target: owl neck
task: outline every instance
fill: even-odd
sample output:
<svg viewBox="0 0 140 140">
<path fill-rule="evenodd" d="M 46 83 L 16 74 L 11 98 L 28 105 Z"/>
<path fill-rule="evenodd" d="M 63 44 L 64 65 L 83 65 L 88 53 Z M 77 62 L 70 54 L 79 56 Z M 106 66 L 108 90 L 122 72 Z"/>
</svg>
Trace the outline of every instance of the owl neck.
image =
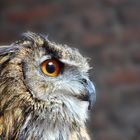
<svg viewBox="0 0 140 140">
<path fill-rule="evenodd" d="M 57 126 L 57 121 L 56 124 L 52 124 L 46 120 L 39 120 L 37 119 L 34 123 L 33 120 L 32 121 L 31 117 L 30 115 L 27 119 L 27 120 L 21 130 L 22 130 L 19 136 L 19 139 L 27 139 L 32 140 L 30 139 L 45 140 L 57 140 L 55 139 L 64 140 L 90 140 L 90 139 L 86 130 L 86 129 L 85 125 L 80 126 L 76 124 L 73 124 L 73 127 L 69 124 L 62 123 L 61 125 Z"/>
<path fill-rule="evenodd" d="M 89 140 L 88 134 L 87 134 L 86 130 L 85 123 L 84 123 L 87 116 L 84 114 L 87 114 L 86 109 L 87 108 L 82 108 L 81 110 L 82 105 L 81 103 L 78 107 L 74 106 L 74 108 L 70 108 L 69 104 L 65 104 L 61 105 L 61 102 L 56 101 L 58 102 L 50 106 L 50 104 L 48 109 L 47 104 L 43 111 L 39 110 L 37 112 L 37 110 L 32 114 L 29 115 L 26 120 L 24 124 L 21 129 L 20 136 L 19 134 L 19 139 L 33 139 L 35 136 L 37 139 L 44 140 L 54 140 L 58 139 L 63 140 L 81 140 L 86 139 L 84 140 Z"/>
</svg>

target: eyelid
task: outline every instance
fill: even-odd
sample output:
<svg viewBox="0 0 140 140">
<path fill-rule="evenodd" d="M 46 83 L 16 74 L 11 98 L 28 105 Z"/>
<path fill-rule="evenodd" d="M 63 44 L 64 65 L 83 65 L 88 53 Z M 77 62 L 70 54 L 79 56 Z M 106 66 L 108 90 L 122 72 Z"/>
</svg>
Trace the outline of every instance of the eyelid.
<svg viewBox="0 0 140 140">
<path fill-rule="evenodd" d="M 53 58 L 49 55 L 45 55 L 47 56 L 44 56 L 41 58 L 39 63 L 41 64 L 45 61 Z"/>
</svg>

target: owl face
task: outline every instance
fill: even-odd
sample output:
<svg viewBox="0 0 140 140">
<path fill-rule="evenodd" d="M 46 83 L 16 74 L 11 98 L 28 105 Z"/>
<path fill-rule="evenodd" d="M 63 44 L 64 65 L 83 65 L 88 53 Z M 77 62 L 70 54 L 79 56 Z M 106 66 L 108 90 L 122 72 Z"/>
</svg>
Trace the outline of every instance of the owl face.
<svg viewBox="0 0 140 140">
<path fill-rule="evenodd" d="M 62 101 L 71 99 L 72 100 L 77 104 L 79 101 L 80 105 L 83 104 L 90 104 L 96 99 L 91 99 L 93 95 L 91 94 L 95 94 L 95 90 L 93 84 L 89 81 L 88 76 L 88 72 L 90 68 L 86 58 L 81 55 L 76 49 L 73 49 L 65 45 L 63 46 L 59 44 L 56 44 L 43 37 L 38 39 L 36 35 L 27 33 L 26 37 L 34 42 L 33 49 L 29 50 L 28 54 L 25 59 L 24 57 L 23 64 L 24 74 L 27 87 L 28 87 L 31 95 L 36 98 L 43 101 L 47 101 L 52 99 L 54 104 L 59 100 Z M 40 39 L 42 41 L 37 41 Z M 43 42 L 39 44 L 38 42 Z M 65 104 L 64 102 L 61 104 Z M 55 101 L 53 100 L 56 99 Z"/>
<path fill-rule="evenodd" d="M 31 92 L 32 95 L 37 98 L 41 100 L 47 100 L 48 96 L 57 96 L 57 98 L 61 98 L 61 96 L 70 97 L 77 97 L 84 96 L 86 91 L 85 87 L 83 83 L 83 78 L 87 78 L 88 74 L 87 74 L 89 67 L 85 59 L 75 50 L 73 50 L 67 49 L 67 51 L 63 53 L 68 56 L 64 56 L 63 55 L 60 57 L 56 56 L 53 52 L 49 54 L 46 49 L 48 47 L 46 46 L 41 47 L 34 50 L 34 52 L 31 51 L 28 56 L 24 59 L 24 71 L 26 83 Z M 78 54 L 80 56 L 77 56 L 79 60 L 75 60 L 73 57 L 74 60 L 69 60 L 71 56 L 69 56 L 69 55 L 76 55 Z M 49 46 L 54 45 L 54 47 L 59 45 L 53 44 L 52 45 L 49 41 Z M 62 49 L 62 45 L 60 48 L 62 50 L 66 48 Z M 81 61 L 82 59 L 83 63 L 82 65 Z"/>
</svg>

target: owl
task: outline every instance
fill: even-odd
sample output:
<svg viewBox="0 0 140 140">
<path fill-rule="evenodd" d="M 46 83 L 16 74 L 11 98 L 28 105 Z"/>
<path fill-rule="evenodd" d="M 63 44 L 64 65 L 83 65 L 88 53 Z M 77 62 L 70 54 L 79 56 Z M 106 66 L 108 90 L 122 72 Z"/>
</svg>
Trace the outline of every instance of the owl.
<svg viewBox="0 0 140 140">
<path fill-rule="evenodd" d="M 95 88 L 93 84 L 89 79 L 88 70 L 89 72 L 90 67 L 86 58 L 81 55 L 77 49 L 73 49 L 65 45 L 57 44 L 51 41 L 49 41 L 47 36 L 40 34 L 29 32 L 27 32 L 22 35 L 21 39 L 15 42 L 8 46 L 1 46 L 0 49 L 0 140 L 90 140 L 89 136 L 87 132 L 85 123 L 88 118 L 88 112 L 93 106 L 95 102 L 96 98 Z"/>
</svg>

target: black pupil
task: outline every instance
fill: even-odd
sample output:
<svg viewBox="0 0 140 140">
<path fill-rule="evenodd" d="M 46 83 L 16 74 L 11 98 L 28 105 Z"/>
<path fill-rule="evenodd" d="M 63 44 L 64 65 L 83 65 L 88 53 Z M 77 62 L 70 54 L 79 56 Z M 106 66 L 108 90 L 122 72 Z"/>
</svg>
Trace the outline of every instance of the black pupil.
<svg viewBox="0 0 140 140">
<path fill-rule="evenodd" d="M 46 69 L 48 73 L 52 73 L 55 72 L 55 67 L 53 63 L 54 62 L 50 62 L 46 65 Z"/>
</svg>

